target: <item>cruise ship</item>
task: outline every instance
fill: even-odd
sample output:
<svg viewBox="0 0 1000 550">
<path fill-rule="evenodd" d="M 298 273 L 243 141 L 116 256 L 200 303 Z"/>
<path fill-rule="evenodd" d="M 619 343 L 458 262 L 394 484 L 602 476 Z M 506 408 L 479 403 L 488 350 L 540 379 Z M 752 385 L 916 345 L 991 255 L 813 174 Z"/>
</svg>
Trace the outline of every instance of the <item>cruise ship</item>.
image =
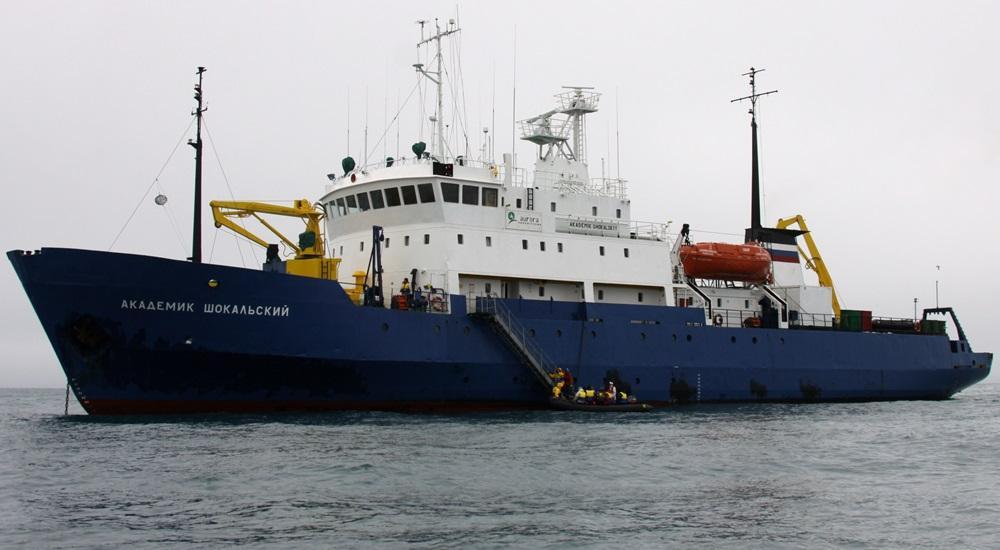
<svg viewBox="0 0 1000 550">
<path fill-rule="evenodd" d="M 555 94 L 552 109 L 519 122 L 520 137 L 537 148 L 531 169 L 516 166 L 512 153 L 489 159 L 485 147 L 477 159 L 445 140 L 442 42 L 460 31 L 456 24 L 434 22 L 418 44 L 431 53 L 415 69 L 437 89 L 429 143 L 415 142 L 407 155 L 359 164 L 348 156 L 316 200 L 298 199 L 291 206 L 233 201 L 210 202 L 216 226 L 242 235 L 268 251 L 261 270 L 204 263 L 200 258 L 201 67 L 196 92 L 198 125 L 194 243 L 188 261 L 112 252 L 54 248 L 7 252 L 78 401 L 91 414 L 352 410 L 445 411 L 536 409 L 548 407 L 555 369 L 569 370 L 581 386 L 603 387 L 607 382 L 653 406 L 716 402 L 795 402 L 945 399 L 989 375 L 993 354 L 973 351 L 952 308 L 925 309 L 920 319 L 888 319 L 840 307 L 830 274 L 801 215 L 765 227 L 760 220 L 756 106 L 756 69 L 749 70 L 751 117 L 750 219 L 742 242 L 695 242 L 697 219 L 680 225 L 634 220 L 625 180 L 591 175 L 587 155 L 587 120 L 599 111 L 601 94 L 587 87 L 567 87 Z M 305 230 L 295 238 L 282 234 L 267 216 L 300 218 Z M 268 240 L 247 227 L 258 220 L 274 236 Z M 807 268 L 819 275 L 816 286 L 806 283 Z"/>
</svg>

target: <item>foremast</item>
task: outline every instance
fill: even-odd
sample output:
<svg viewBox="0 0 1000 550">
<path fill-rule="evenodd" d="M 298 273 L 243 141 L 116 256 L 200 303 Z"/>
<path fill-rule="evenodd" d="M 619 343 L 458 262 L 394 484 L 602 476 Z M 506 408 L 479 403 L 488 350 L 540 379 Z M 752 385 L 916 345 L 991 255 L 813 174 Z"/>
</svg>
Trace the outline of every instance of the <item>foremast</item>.
<svg viewBox="0 0 1000 550">
<path fill-rule="evenodd" d="M 208 109 L 203 107 L 203 95 L 202 90 L 203 74 L 207 69 L 200 65 L 197 69 L 198 82 L 194 88 L 197 106 L 193 114 L 196 118 L 196 139 L 187 141 L 195 150 L 195 168 L 193 228 L 192 243 L 192 255 L 190 259 L 193 263 L 202 263 L 201 222 L 202 182 L 202 159 L 203 145 L 201 135 L 203 113 Z"/>
</svg>

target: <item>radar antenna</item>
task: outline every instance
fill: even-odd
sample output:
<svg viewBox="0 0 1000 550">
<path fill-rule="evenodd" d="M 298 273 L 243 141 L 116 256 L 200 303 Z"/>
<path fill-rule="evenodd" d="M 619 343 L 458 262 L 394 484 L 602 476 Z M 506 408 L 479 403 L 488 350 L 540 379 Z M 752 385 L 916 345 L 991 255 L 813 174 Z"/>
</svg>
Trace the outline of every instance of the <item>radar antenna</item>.
<svg viewBox="0 0 1000 550">
<path fill-rule="evenodd" d="M 561 156 L 569 160 L 586 164 L 586 125 L 585 116 L 598 111 L 598 102 L 601 94 L 592 91 L 593 87 L 575 86 L 561 86 L 568 91 L 555 95 L 557 102 L 556 108 L 536 116 L 520 121 L 522 139 L 533 143 L 539 146 L 539 159 L 550 159 L 555 155 Z"/>
<path fill-rule="evenodd" d="M 748 100 L 752 103 L 749 112 L 751 116 L 752 142 L 752 186 L 751 209 L 751 225 L 746 237 L 748 242 L 758 240 L 758 234 L 761 228 L 760 215 L 760 190 L 758 158 L 756 111 L 756 103 L 759 97 L 779 92 L 775 90 L 760 93 L 756 92 L 755 78 L 756 74 L 764 71 L 766 69 L 758 69 L 751 67 L 748 73 L 744 73 L 740 76 L 749 76 L 749 82 L 751 89 L 750 95 L 731 100 L 731 103 Z"/>
</svg>

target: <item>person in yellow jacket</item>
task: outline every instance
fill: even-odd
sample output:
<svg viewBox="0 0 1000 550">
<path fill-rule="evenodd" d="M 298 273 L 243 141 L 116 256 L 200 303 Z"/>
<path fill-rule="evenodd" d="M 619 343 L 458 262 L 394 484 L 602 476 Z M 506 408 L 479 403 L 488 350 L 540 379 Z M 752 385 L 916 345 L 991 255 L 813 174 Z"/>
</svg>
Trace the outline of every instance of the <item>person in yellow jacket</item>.
<svg viewBox="0 0 1000 550">
<path fill-rule="evenodd" d="M 583 387 L 579 387 L 574 397 L 576 401 L 580 401 L 581 402 L 585 400 L 586 398 L 586 391 Z"/>
<path fill-rule="evenodd" d="M 552 398 L 557 398 L 561 397 L 562 389 L 564 386 L 564 382 L 560 381 L 553 386 L 552 393 Z"/>
</svg>

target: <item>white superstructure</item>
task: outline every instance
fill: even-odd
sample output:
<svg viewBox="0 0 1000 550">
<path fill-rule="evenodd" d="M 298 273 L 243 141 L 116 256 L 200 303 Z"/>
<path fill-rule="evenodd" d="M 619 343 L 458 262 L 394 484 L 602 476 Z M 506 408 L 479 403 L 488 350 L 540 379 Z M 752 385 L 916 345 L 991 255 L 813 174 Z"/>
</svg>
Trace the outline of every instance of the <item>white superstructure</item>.
<svg viewBox="0 0 1000 550">
<path fill-rule="evenodd" d="M 722 310 L 736 310 L 735 323 L 761 310 L 759 299 L 770 295 L 763 288 L 729 284 L 692 286 L 676 271 L 675 239 L 668 224 L 633 221 L 625 181 L 617 178 L 590 178 L 586 155 L 586 117 L 598 111 L 599 94 L 585 87 L 570 87 L 557 95 L 554 109 L 520 122 L 521 138 L 539 147 L 532 171 L 515 168 L 511 154 L 499 162 L 452 155 L 442 138 L 441 72 L 429 72 L 418 62 L 417 71 L 438 86 L 438 109 L 432 117 L 435 150 L 426 151 L 423 143 L 414 144 L 412 156 L 356 167 L 336 177 L 319 202 L 325 210 L 328 250 L 341 261 L 341 274 L 366 270 L 372 246 L 372 226 L 383 226 L 384 290 L 389 296 L 398 292 L 402 281 L 416 269 L 418 286 L 429 285 L 450 294 L 546 300 L 705 307 L 708 323 Z M 806 286 L 785 284 L 779 293 L 787 304 L 804 294 Z M 421 44 L 436 42 L 459 30 L 451 22 L 445 30 L 421 40 Z M 825 309 L 810 300 L 811 313 L 829 314 L 829 303 Z M 734 324 L 727 313 L 725 324 Z"/>
<path fill-rule="evenodd" d="M 671 284 L 669 224 L 641 223 L 631 220 L 630 205 L 623 180 L 590 178 L 586 164 L 557 149 L 537 159 L 532 177 L 513 167 L 509 156 L 503 165 L 426 154 L 357 169 L 338 179 L 320 202 L 326 211 L 329 247 L 347 270 L 366 268 L 370 252 L 372 225 L 381 225 L 385 232 L 383 263 L 388 292 L 417 268 L 419 285 L 428 284 L 452 294 L 497 296 L 549 300 L 666 304 Z"/>
</svg>

